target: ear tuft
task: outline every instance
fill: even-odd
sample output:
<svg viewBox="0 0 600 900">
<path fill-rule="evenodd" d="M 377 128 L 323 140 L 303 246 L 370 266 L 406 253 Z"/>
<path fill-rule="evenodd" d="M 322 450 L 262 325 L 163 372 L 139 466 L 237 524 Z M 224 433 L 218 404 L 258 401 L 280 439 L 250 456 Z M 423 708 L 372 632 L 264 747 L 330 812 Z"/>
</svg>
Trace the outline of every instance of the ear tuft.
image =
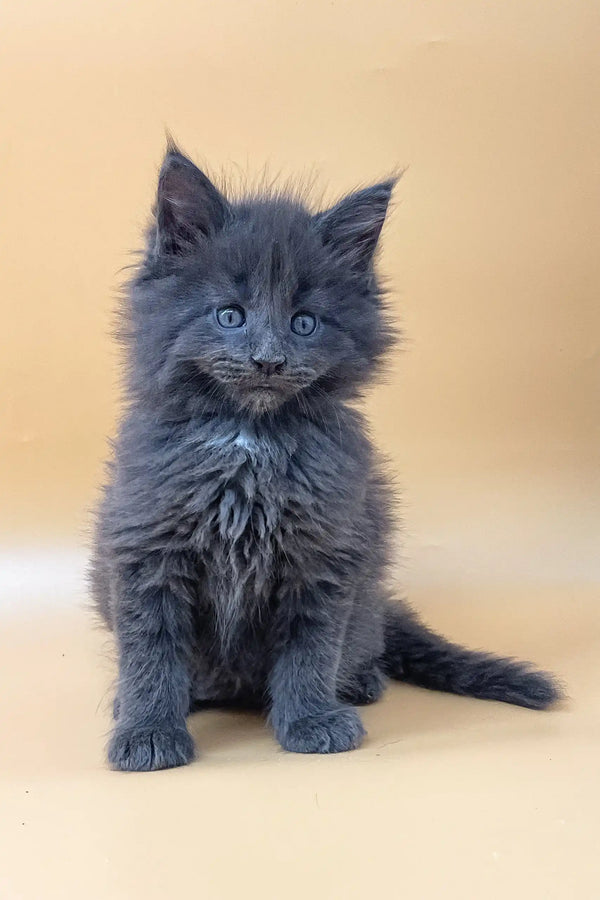
<svg viewBox="0 0 600 900">
<path fill-rule="evenodd" d="M 394 186 L 398 179 L 392 178 L 346 196 L 331 209 L 317 214 L 315 218 L 324 243 L 328 244 L 353 267 L 359 270 L 367 269 L 372 260 L 384 222 Z"/>
<path fill-rule="evenodd" d="M 166 145 L 166 154 L 170 153 L 174 153 L 178 154 L 182 156 L 184 155 L 180 149 L 171 131 L 167 128 L 165 129 Z"/>
<path fill-rule="evenodd" d="M 229 215 L 228 202 L 202 171 L 179 150 L 171 135 L 167 132 L 167 149 L 159 176 L 156 207 L 157 237 L 156 250 L 161 255 L 182 256 L 192 252 L 201 240 L 210 237 L 222 228 Z"/>
</svg>

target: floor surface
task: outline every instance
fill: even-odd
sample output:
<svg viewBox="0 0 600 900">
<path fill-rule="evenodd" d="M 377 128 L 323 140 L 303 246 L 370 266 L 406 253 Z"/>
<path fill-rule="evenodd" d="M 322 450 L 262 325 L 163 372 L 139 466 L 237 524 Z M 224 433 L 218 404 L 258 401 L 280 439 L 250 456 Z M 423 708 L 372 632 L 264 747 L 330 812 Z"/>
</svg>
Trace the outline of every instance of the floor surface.
<svg viewBox="0 0 600 900">
<path fill-rule="evenodd" d="M 413 599 L 432 625 L 471 644 L 531 658 L 556 671 L 568 686 L 570 699 L 546 714 L 392 684 L 381 702 L 363 712 L 369 735 L 360 751 L 329 757 L 300 756 L 281 752 L 260 716 L 217 711 L 196 714 L 189 723 L 199 749 L 198 760 L 186 769 L 136 775 L 109 772 L 103 759 L 114 671 L 110 638 L 94 628 L 84 611 L 4 618 L 0 639 L 2 670 L 0 737 L 0 899 L 5 900 L 129 900 L 197 896 L 214 900 L 242 897 L 277 899 L 411 896 L 417 898 L 599 898 L 598 809 L 600 805 L 600 627 L 597 591 L 589 588 L 513 588 L 414 593 Z"/>
</svg>

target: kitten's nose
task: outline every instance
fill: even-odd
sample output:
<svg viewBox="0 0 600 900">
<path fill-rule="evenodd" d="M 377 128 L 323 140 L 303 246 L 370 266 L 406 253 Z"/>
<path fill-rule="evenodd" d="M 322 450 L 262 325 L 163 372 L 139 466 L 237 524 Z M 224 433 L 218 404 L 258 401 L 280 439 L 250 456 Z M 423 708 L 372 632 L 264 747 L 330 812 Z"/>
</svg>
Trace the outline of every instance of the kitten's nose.
<svg viewBox="0 0 600 900">
<path fill-rule="evenodd" d="M 258 352 L 251 356 L 252 361 L 256 369 L 262 374 L 268 376 L 278 373 L 282 370 L 286 362 L 286 357 L 282 353 L 276 354 L 266 354 Z"/>
</svg>

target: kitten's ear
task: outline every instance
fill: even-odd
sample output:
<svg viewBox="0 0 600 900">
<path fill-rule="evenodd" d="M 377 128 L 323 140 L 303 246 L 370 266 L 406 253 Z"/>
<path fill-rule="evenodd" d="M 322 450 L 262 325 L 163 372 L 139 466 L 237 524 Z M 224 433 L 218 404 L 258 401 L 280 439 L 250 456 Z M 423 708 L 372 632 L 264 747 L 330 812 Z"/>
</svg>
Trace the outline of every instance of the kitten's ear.
<svg viewBox="0 0 600 900">
<path fill-rule="evenodd" d="M 393 178 L 344 197 L 341 201 L 329 210 L 319 213 L 314 217 L 325 243 L 330 245 L 354 267 L 360 270 L 365 270 L 372 260 L 385 218 L 391 196 L 396 180 Z"/>
<path fill-rule="evenodd" d="M 174 255 L 181 256 L 193 250 L 201 239 L 216 233 L 224 226 L 229 214 L 229 205 L 224 197 L 201 170 L 182 153 L 170 139 L 159 176 L 156 206 L 157 237 L 156 250 L 161 255 Z"/>
</svg>

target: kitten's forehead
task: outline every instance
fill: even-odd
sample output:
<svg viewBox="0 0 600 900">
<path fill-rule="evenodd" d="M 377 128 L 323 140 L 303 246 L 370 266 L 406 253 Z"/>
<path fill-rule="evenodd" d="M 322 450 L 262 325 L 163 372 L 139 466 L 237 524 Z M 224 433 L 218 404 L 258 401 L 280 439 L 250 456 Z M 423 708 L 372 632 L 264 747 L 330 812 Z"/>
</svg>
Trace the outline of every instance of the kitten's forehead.
<svg viewBox="0 0 600 900">
<path fill-rule="evenodd" d="M 280 201 L 265 201 L 261 203 L 242 205 L 237 210 L 227 236 L 229 247 L 229 265 L 237 269 L 236 277 L 250 280 L 256 285 L 275 286 L 293 279 L 309 266 L 318 246 L 317 234 L 310 215 L 301 205 Z"/>
</svg>

